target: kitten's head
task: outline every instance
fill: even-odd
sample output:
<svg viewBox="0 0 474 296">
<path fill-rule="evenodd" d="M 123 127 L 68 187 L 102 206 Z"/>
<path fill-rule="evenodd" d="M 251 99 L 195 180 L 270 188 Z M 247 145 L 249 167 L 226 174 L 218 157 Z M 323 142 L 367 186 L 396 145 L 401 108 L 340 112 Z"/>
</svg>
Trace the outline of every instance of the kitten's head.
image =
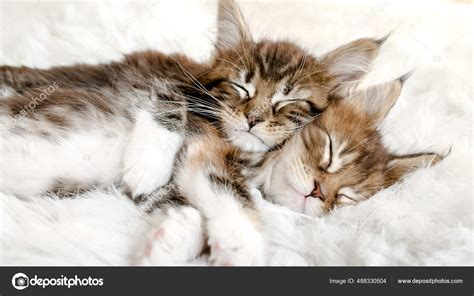
<svg viewBox="0 0 474 296">
<path fill-rule="evenodd" d="M 352 93 L 350 97 L 337 101 L 326 109 L 315 121 L 304 128 L 284 145 L 274 166 L 267 189 L 274 202 L 288 207 L 296 211 L 315 216 L 323 215 L 335 207 L 348 204 L 353 204 L 368 198 L 378 191 L 395 183 L 406 174 L 420 167 L 438 162 L 442 158 L 434 153 L 422 153 L 407 155 L 392 155 L 384 146 L 377 128 L 400 94 L 402 80 L 399 79 L 385 84 L 371 87 L 365 90 Z"/>
<path fill-rule="evenodd" d="M 208 74 L 209 83 L 207 87 L 216 98 L 220 98 L 219 124 L 229 141 L 245 151 L 266 151 L 281 144 L 290 137 L 293 133 L 326 109 L 331 102 L 330 95 L 353 85 L 368 71 L 383 41 L 371 39 L 360 39 L 332 51 L 318 59 L 293 43 L 282 41 L 253 41 L 238 7 L 232 0 L 223 0 L 219 2 L 218 19 L 218 30 L 215 53 L 212 64 L 213 71 Z"/>
</svg>

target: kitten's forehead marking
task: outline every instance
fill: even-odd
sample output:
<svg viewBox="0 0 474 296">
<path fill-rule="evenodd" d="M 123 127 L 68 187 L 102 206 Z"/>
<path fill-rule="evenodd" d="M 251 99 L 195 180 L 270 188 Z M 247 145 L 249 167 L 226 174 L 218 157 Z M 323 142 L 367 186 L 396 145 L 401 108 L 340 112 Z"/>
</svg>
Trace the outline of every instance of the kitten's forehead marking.
<svg viewBox="0 0 474 296">
<path fill-rule="evenodd" d="M 332 173 L 334 173 L 341 169 L 342 167 L 346 165 L 357 157 L 357 153 L 343 153 L 345 148 L 347 147 L 347 142 L 343 142 L 339 140 L 336 136 L 332 135 L 331 137 L 332 151 L 332 158 L 330 162 L 330 166 L 327 168 L 327 172 Z"/>
<path fill-rule="evenodd" d="M 328 135 L 329 134 L 325 134 L 325 145 L 322 160 L 321 158 L 320 165 L 322 167 L 327 167 L 329 164 L 331 160 L 331 140 Z"/>
<path fill-rule="evenodd" d="M 279 43 L 281 44 L 269 42 L 263 45 L 260 49 L 259 54 L 260 66 L 265 74 L 272 76 L 274 75 L 279 76 L 285 76 L 285 73 L 291 71 L 300 66 L 301 66 L 304 54 L 305 53 L 291 44 Z"/>
<path fill-rule="evenodd" d="M 263 63 L 265 73 L 277 73 L 280 75 L 284 75 L 289 69 L 293 67 L 291 64 L 292 63 L 286 63 L 284 64 L 278 63 L 278 67 L 274 67 L 276 66 L 270 61 L 264 61 L 264 65 Z"/>
<path fill-rule="evenodd" d="M 232 86 L 239 94 L 240 98 L 243 98 L 247 96 L 247 94 L 244 89 L 241 88 L 237 86 L 233 85 Z"/>
</svg>

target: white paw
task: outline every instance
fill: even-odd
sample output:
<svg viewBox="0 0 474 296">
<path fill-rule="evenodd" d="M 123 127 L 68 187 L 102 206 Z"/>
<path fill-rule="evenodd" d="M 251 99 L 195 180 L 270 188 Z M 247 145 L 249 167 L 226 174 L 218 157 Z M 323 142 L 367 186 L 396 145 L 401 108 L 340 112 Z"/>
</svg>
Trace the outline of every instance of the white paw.
<svg viewBox="0 0 474 296">
<path fill-rule="evenodd" d="M 123 181 L 134 197 L 144 194 L 148 194 L 169 182 L 173 171 L 175 157 L 183 142 L 182 136 L 174 132 L 170 132 L 165 128 L 158 125 L 153 119 L 149 113 L 143 112 L 138 115 L 136 124 L 130 140 L 125 150 L 123 162 Z"/>
<path fill-rule="evenodd" d="M 204 240 L 200 214 L 196 209 L 189 207 L 181 207 L 183 208 L 170 209 L 165 219 L 159 227 L 150 232 L 144 254 L 139 265 L 171 265 L 184 264 L 198 256 L 204 244 Z"/>
<path fill-rule="evenodd" d="M 210 260 L 213 265 L 224 266 L 242 266 L 263 265 L 265 264 L 263 236 L 256 228 L 254 223 L 247 217 L 242 215 L 237 218 L 231 219 L 230 218 L 210 220 L 208 225 L 209 237 L 209 244 L 211 248 L 211 253 Z"/>
<path fill-rule="evenodd" d="M 134 197 L 144 194 L 150 194 L 158 188 L 167 184 L 171 178 L 174 159 L 174 155 L 170 153 L 167 158 L 160 159 L 155 155 L 150 155 L 151 153 L 140 151 L 130 149 L 124 159 L 124 170 L 123 181 Z"/>
</svg>

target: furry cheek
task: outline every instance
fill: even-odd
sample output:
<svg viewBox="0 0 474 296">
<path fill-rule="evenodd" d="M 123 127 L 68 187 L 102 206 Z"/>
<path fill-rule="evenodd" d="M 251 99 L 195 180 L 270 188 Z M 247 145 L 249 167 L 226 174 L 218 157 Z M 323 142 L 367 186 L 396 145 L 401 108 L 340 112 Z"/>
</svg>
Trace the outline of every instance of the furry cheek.
<svg viewBox="0 0 474 296">
<path fill-rule="evenodd" d="M 276 203 L 289 208 L 295 211 L 299 212 L 303 212 L 304 208 L 305 197 L 303 192 L 299 192 L 293 184 L 290 184 L 290 180 L 293 173 L 289 165 L 288 165 L 291 161 L 288 156 L 283 158 L 276 164 L 271 177 L 270 184 L 270 189 L 272 200 Z"/>
<path fill-rule="evenodd" d="M 305 200 L 303 196 L 298 196 L 290 189 L 286 183 L 282 179 L 284 178 L 275 178 L 272 183 L 273 183 L 270 192 L 272 197 L 272 201 L 275 203 L 288 208 L 294 211 L 299 212 L 303 212 L 304 208 L 304 204 Z"/>
</svg>

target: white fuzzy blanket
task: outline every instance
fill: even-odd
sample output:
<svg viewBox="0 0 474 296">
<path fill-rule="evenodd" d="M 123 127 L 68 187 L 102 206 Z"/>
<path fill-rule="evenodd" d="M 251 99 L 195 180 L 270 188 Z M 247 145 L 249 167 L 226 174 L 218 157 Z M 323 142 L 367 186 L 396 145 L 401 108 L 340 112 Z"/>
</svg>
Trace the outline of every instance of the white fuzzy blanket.
<svg viewBox="0 0 474 296">
<path fill-rule="evenodd" d="M 269 264 L 278 265 L 474 265 L 473 247 L 472 136 L 472 40 L 471 5 L 466 3 L 433 1 L 417 3 L 401 1 L 381 0 L 375 1 L 279 2 L 242 2 L 242 9 L 255 35 L 276 38 L 290 37 L 316 54 L 320 54 L 338 45 L 363 36 L 382 36 L 391 30 L 396 29 L 384 47 L 366 83 L 372 83 L 390 79 L 416 67 L 416 72 L 406 85 L 398 103 L 386 120 L 384 138 L 391 149 L 400 153 L 428 150 L 444 152 L 452 145 L 452 153 L 440 164 L 432 168 L 419 170 L 397 185 L 356 206 L 344 208 L 322 219 L 307 219 L 280 207 L 265 203 L 261 204 L 265 220 L 265 233 L 268 243 Z M 1 4 L 0 64 L 21 65 L 43 67 L 81 62 L 94 63 L 120 58 L 121 53 L 152 47 L 167 52 L 181 51 L 198 59 L 207 59 L 212 49 L 216 3 L 168 1 L 157 2 L 102 4 L 94 2 L 69 3 L 13 2 Z M 0 226 L 1 242 L 0 265 L 128 265 L 142 243 L 149 225 L 129 200 L 115 193 L 93 192 L 76 199 L 56 200 L 34 198 L 30 202 L 0 194 Z"/>
</svg>

